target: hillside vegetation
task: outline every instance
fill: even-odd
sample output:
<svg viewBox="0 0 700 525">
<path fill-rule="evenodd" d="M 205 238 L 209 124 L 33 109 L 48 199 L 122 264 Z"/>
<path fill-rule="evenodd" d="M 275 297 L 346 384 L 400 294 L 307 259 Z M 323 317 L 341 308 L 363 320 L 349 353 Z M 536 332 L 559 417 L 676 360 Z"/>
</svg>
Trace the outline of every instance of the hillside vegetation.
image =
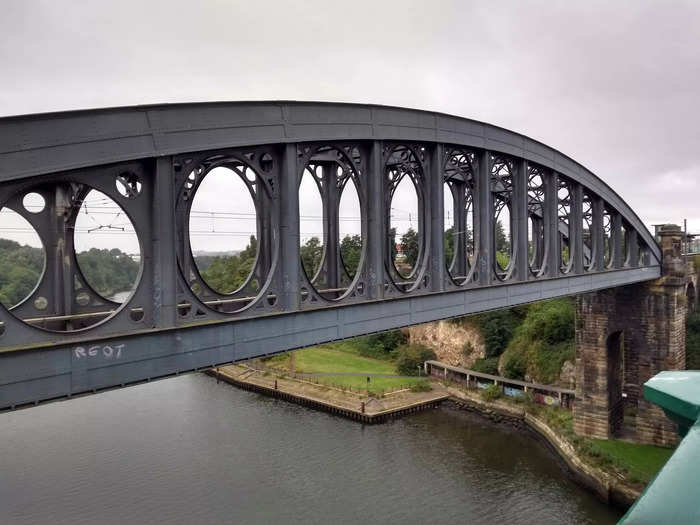
<svg viewBox="0 0 700 525">
<path fill-rule="evenodd" d="M 477 360 L 472 368 L 477 371 L 521 380 L 525 379 L 546 384 L 551 384 L 557 381 L 564 362 L 575 358 L 574 337 L 574 301 L 570 298 L 560 298 L 516 307 L 488 312 L 454 320 L 455 323 L 469 323 L 480 329 L 485 345 L 485 356 Z"/>
<path fill-rule="evenodd" d="M 9 239 L 0 239 L 0 302 L 6 307 L 11 307 L 19 303 L 31 293 L 39 280 L 44 268 L 44 253 L 43 249 L 20 244 Z M 87 251 L 76 254 L 83 274 L 90 285 L 104 297 L 108 298 L 118 292 L 130 290 L 136 280 L 139 269 L 139 263 L 135 261 L 127 254 L 116 248 L 110 250 L 93 248 Z"/>
</svg>

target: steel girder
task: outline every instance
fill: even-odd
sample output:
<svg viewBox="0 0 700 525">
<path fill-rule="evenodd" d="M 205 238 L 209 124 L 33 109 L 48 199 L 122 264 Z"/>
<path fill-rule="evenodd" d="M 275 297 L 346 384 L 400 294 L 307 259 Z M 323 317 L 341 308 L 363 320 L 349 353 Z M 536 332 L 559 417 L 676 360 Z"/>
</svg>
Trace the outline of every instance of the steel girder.
<svg viewBox="0 0 700 525">
<path fill-rule="evenodd" d="M 291 349 L 310 344 L 536 300 L 653 279 L 660 275 L 660 250 L 642 222 L 615 192 L 582 166 L 553 149 L 521 135 L 483 123 L 442 114 L 390 107 L 325 103 L 251 102 L 136 107 L 0 118 L 0 205 L 18 212 L 36 229 L 46 249 L 47 262 L 41 282 L 29 297 L 10 311 L 0 308 L 0 408 L 88 391 Z M 188 225 L 192 199 L 206 174 L 219 165 L 230 169 L 244 180 L 255 202 L 258 248 L 254 267 L 243 286 L 231 294 L 222 294 L 208 286 L 197 270 L 189 243 Z M 76 262 L 71 229 L 83 193 L 93 187 L 116 201 L 135 226 L 141 253 L 139 282 L 124 305 L 110 302 L 90 287 Z M 417 261 L 408 275 L 397 271 L 389 239 L 391 196 L 402 178 L 410 178 L 416 189 L 418 205 L 419 249 Z M 323 201 L 324 256 L 316 275 L 307 275 L 300 264 L 298 187 L 305 169 L 316 173 Z M 361 213 L 362 255 L 356 272 L 349 272 L 340 256 L 337 231 L 340 194 L 350 179 L 357 190 Z M 445 264 L 443 191 L 453 192 L 454 258 Z M 48 205 L 42 214 L 28 213 L 21 198 L 29 192 L 41 193 Z M 510 236 L 507 248 L 496 246 L 496 220 L 507 220 Z M 128 190 L 116 191 L 115 180 Z"/>
</svg>

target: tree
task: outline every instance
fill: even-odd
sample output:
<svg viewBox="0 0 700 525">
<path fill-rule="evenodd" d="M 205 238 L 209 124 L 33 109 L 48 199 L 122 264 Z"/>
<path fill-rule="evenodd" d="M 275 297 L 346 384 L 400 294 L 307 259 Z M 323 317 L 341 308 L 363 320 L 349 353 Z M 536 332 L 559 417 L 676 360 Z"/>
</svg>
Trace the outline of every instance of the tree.
<svg viewBox="0 0 700 525">
<path fill-rule="evenodd" d="M 301 247 L 300 252 L 303 269 L 310 281 L 313 278 L 319 270 L 323 255 L 323 246 L 319 238 L 314 236 L 312 237 Z"/>
<path fill-rule="evenodd" d="M 396 238 L 397 232 L 395 227 L 391 227 L 389 231 L 389 237 L 391 253 L 391 260 L 395 262 L 397 255 Z"/>
<path fill-rule="evenodd" d="M 411 268 L 415 267 L 420 251 L 418 233 L 410 227 L 407 232 L 402 236 L 401 241 L 402 251 L 406 262 Z"/>
<path fill-rule="evenodd" d="M 131 290 L 135 285 L 139 269 L 139 263 L 135 261 L 126 253 L 117 248 L 105 249 L 92 248 L 76 255 L 80 269 L 88 284 L 98 293 L 105 298 L 109 298 L 120 292 Z"/>
<path fill-rule="evenodd" d="M 500 252 L 506 255 L 510 255 L 510 243 L 505 233 L 504 228 L 502 222 L 498 220 L 495 226 L 495 235 L 496 251 Z"/>
<path fill-rule="evenodd" d="M 455 242 L 454 235 L 454 227 L 451 227 L 444 231 L 444 243 L 445 261 L 448 266 L 452 263 L 454 256 L 454 248 Z"/>
<path fill-rule="evenodd" d="M 520 320 L 513 309 L 501 309 L 479 314 L 473 318 L 480 328 L 484 339 L 485 347 L 485 357 L 488 358 L 500 356 L 506 348 L 513 335 L 516 328 L 519 324 Z"/>
<path fill-rule="evenodd" d="M 219 293 L 226 294 L 234 292 L 242 284 L 238 277 L 241 264 L 238 255 L 232 255 L 228 256 L 217 256 L 212 259 L 206 270 L 200 272 L 202 278 L 210 288 Z"/>
<path fill-rule="evenodd" d="M 420 344 L 405 344 L 396 348 L 395 353 L 397 357 L 396 364 L 397 372 L 401 375 L 417 375 L 419 366 L 422 367 L 425 361 L 436 359 L 436 354 L 432 349 Z"/>
<path fill-rule="evenodd" d="M 200 258 L 195 259 L 202 278 L 208 286 L 218 293 L 225 294 L 229 294 L 240 288 L 247 280 L 254 266 L 257 255 L 257 238 L 252 234 L 249 239 L 249 243 L 244 250 L 235 255 L 217 256 L 205 261 L 209 264 L 203 270 L 200 264 Z"/>
<path fill-rule="evenodd" d="M 355 275 L 359 266 L 363 243 L 360 235 L 346 235 L 341 241 L 340 250 L 342 261 L 350 278 L 354 278 Z"/>
<path fill-rule="evenodd" d="M 7 239 L 0 239 L 0 303 L 9 308 L 19 303 L 29 295 L 38 282 L 44 267 L 44 256 L 43 249 L 20 244 Z"/>
</svg>

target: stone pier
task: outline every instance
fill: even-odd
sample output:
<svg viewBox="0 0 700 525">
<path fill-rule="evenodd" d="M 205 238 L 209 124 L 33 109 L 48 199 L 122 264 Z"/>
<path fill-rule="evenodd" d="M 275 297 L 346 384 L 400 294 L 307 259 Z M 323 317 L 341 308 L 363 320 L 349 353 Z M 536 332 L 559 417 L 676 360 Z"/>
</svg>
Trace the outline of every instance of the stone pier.
<svg viewBox="0 0 700 525">
<path fill-rule="evenodd" d="M 678 439 L 675 426 L 664 414 L 660 408 L 646 401 L 642 394 L 642 384 L 662 370 L 685 369 L 685 324 L 688 307 L 689 274 L 681 250 L 682 233 L 679 226 L 665 225 L 659 232 L 661 247 L 663 251 L 663 273 L 661 278 L 655 281 L 595 292 L 578 296 L 576 306 L 576 401 L 574 407 L 574 431 L 583 436 L 605 439 L 616 437 L 632 439 L 641 443 L 668 445 L 676 443 Z"/>
</svg>

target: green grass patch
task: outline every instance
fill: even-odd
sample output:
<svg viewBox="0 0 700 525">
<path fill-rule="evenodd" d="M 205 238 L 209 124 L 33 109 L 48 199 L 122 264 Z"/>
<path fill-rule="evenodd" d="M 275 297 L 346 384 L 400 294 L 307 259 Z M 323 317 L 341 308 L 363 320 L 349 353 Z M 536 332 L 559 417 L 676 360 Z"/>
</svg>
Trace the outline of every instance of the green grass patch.
<svg viewBox="0 0 700 525">
<path fill-rule="evenodd" d="M 312 347 L 295 351 L 295 369 L 297 373 L 324 373 L 397 374 L 394 363 L 384 360 L 370 358 L 360 355 L 350 340 L 329 345 Z M 371 395 L 380 395 L 405 388 L 415 388 L 419 391 L 430 391 L 429 381 L 422 378 L 369 377 L 371 381 L 367 382 L 367 376 L 349 376 L 331 375 L 307 378 L 312 382 L 337 388 L 367 392 Z M 267 366 L 284 370 L 289 370 L 290 362 L 290 354 L 281 354 L 270 358 L 265 361 Z"/>
<path fill-rule="evenodd" d="M 607 455 L 613 462 L 615 466 L 626 472 L 631 481 L 648 483 L 657 473 L 673 453 L 674 449 L 649 445 L 635 444 L 617 440 L 590 440 L 592 451 Z"/>
<path fill-rule="evenodd" d="M 341 372 L 364 373 L 397 374 L 394 365 L 389 362 L 360 356 L 347 351 L 340 350 L 323 347 L 312 347 L 296 351 L 295 355 L 296 367 L 296 373 L 328 373 Z"/>
<path fill-rule="evenodd" d="M 338 388 L 366 392 L 371 395 L 380 396 L 386 393 L 407 388 L 415 388 L 425 389 L 420 391 L 429 391 L 428 381 L 424 379 L 414 378 L 401 378 L 371 377 L 368 384 L 366 377 L 360 376 L 322 376 L 318 377 L 309 378 L 309 380 L 321 384 Z"/>
</svg>

